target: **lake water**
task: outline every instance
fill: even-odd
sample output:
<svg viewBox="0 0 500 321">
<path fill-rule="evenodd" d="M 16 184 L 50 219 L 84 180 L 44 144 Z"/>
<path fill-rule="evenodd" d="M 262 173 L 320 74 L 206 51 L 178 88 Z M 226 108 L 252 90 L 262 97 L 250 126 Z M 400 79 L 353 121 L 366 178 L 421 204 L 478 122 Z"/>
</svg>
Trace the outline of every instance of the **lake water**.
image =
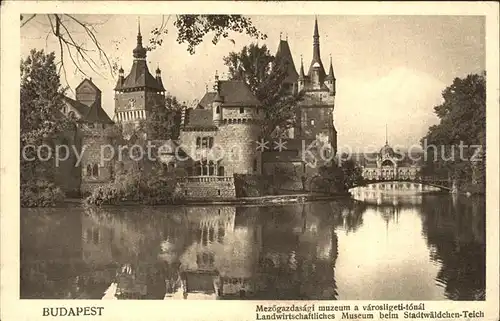
<svg viewBox="0 0 500 321">
<path fill-rule="evenodd" d="M 21 209 L 21 298 L 112 299 L 299 299 L 377 300 L 485 300 L 485 198 L 465 198 L 448 195 L 373 195 L 360 189 L 353 196 L 361 201 L 347 198 L 334 201 L 264 207 L 209 206 L 203 207 L 132 207 L 85 209 L 77 206 L 53 209 Z"/>
</svg>

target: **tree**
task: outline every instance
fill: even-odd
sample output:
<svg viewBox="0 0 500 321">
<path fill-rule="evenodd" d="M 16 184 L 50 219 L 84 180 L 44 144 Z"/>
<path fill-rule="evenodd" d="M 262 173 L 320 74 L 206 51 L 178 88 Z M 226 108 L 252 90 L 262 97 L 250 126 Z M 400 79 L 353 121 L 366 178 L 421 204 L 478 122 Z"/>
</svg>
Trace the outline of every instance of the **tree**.
<svg viewBox="0 0 500 321">
<path fill-rule="evenodd" d="M 150 139 L 161 139 L 163 140 L 172 139 L 176 140 L 179 136 L 180 132 L 181 112 L 182 107 L 175 96 L 168 95 L 165 99 L 165 105 L 157 105 L 153 106 L 150 117 L 141 123 L 142 130 L 145 132 Z"/>
<path fill-rule="evenodd" d="M 224 63 L 228 67 L 229 79 L 234 80 L 242 80 L 246 82 L 256 97 L 262 104 L 265 108 L 266 118 L 263 127 L 263 132 L 266 136 L 270 134 L 278 127 L 285 130 L 293 126 L 295 119 L 297 103 L 301 98 L 301 94 L 291 94 L 283 84 L 287 74 L 288 66 L 286 61 L 280 61 L 270 53 L 266 45 L 259 46 L 258 44 L 252 44 L 245 46 L 238 52 L 230 52 L 224 59 Z"/>
<path fill-rule="evenodd" d="M 95 26 L 100 23 L 92 22 L 75 15 L 67 14 L 49 14 L 41 15 L 33 14 L 29 15 L 21 14 L 21 28 L 31 23 L 36 19 L 47 20 L 46 39 L 53 36 L 59 43 L 59 71 L 65 72 L 65 62 L 68 57 L 79 72 L 87 76 L 84 70 L 86 66 L 99 75 L 98 69 L 105 66 L 114 78 L 114 72 L 118 69 L 118 65 L 113 63 L 98 38 Z M 267 36 L 256 29 L 250 18 L 239 15 L 172 15 L 166 16 L 162 15 L 158 26 L 150 31 L 150 36 L 148 50 L 154 50 L 163 43 L 163 35 L 168 34 L 169 22 L 173 21 L 173 25 L 177 30 L 177 42 L 181 44 L 186 43 L 188 52 L 194 55 L 196 46 L 200 44 L 206 35 L 213 34 L 212 43 L 216 44 L 223 38 L 228 38 L 230 32 L 243 33 L 258 39 L 264 40 Z M 83 39 L 78 38 L 78 34 L 84 34 Z"/>
<path fill-rule="evenodd" d="M 27 58 L 21 61 L 20 112 L 20 146 L 21 186 L 22 200 L 26 201 L 25 205 L 36 205 L 38 197 L 44 195 L 48 198 L 39 205 L 48 205 L 52 203 L 52 196 L 58 199 L 59 193 L 54 183 L 55 168 L 54 157 L 54 142 L 63 131 L 73 129 L 72 125 L 62 113 L 64 103 L 61 98 L 64 92 L 60 84 L 60 79 L 56 69 L 54 53 L 46 54 L 42 51 L 32 50 Z"/>
<path fill-rule="evenodd" d="M 343 176 L 343 184 L 345 189 L 348 190 L 354 186 L 358 186 L 362 184 L 364 180 L 362 174 L 362 168 L 356 164 L 356 162 L 350 157 L 345 158 L 343 156 L 342 159 L 346 159 L 341 163 L 341 168 Z"/>
<path fill-rule="evenodd" d="M 425 175 L 441 175 L 456 179 L 460 179 L 469 183 L 473 181 L 484 187 L 485 182 L 486 140 L 486 84 L 485 73 L 481 74 L 472 74 L 462 79 L 457 77 L 442 93 L 443 103 L 433 108 L 440 121 L 439 125 L 430 126 L 427 135 L 422 138 L 421 142 L 425 149 L 429 146 L 437 146 L 436 151 L 432 148 L 427 149 L 427 162 L 424 168 Z M 460 145 L 470 147 L 462 149 L 462 156 L 460 152 Z"/>
</svg>

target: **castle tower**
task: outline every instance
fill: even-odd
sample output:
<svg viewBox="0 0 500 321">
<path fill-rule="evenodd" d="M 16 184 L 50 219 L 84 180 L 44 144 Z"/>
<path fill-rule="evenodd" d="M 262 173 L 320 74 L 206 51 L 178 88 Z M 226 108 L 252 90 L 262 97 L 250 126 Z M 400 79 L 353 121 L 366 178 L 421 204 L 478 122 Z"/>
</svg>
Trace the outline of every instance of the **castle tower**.
<svg viewBox="0 0 500 321">
<path fill-rule="evenodd" d="M 337 144 L 337 133 L 333 123 L 333 113 L 335 105 L 336 81 L 333 70 L 333 65 L 330 60 L 330 68 L 328 76 L 326 74 L 320 53 L 320 40 L 318 22 L 315 18 L 313 37 L 313 51 L 311 63 L 307 75 L 304 74 L 303 65 L 302 61 L 299 74 L 298 83 L 299 90 L 304 93 L 305 99 L 299 103 L 298 122 L 295 127 L 296 138 L 318 141 L 320 145 L 331 146 L 329 154 L 336 154 Z"/>
<path fill-rule="evenodd" d="M 153 107 L 158 106 L 164 106 L 165 102 L 165 89 L 162 82 L 160 69 L 156 69 L 156 77 L 153 77 L 149 71 L 146 60 L 147 52 L 142 43 L 142 37 L 140 29 L 140 24 L 138 24 L 137 44 L 133 52 L 133 63 L 128 75 L 124 77 L 123 69 L 120 68 L 118 81 L 115 87 L 115 113 L 117 121 L 122 123 L 124 128 L 124 134 L 127 136 L 138 124 L 142 120 L 147 118 Z"/>
</svg>

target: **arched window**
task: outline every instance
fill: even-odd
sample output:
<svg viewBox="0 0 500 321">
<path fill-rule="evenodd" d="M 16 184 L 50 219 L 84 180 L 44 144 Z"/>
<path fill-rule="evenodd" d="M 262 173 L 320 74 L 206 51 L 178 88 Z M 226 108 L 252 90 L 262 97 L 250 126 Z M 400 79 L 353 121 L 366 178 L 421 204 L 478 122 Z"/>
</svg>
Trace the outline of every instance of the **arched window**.
<svg viewBox="0 0 500 321">
<path fill-rule="evenodd" d="M 92 176 L 97 177 L 99 176 L 99 169 L 97 164 L 94 164 L 92 170 Z"/>
<path fill-rule="evenodd" d="M 220 112 L 220 106 L 216 106 L 216 114 L 219 114 Z"/>
<path fill-rule="evenodd" d="M 208 167 L 209 165 L 209 171 L 208 175 L 210 176 L 214 176 L 215 174 L 215 170 L 216 168 L 214 163 L 212 162 L 214 161 L 210 161 Z"/>
<path fill-rule="evenodd" d="M 87 173 L 86 173 L 89 178 L 92 174 L 92 167 L 89 163 L 87 166 Z"/>
<path fill-rule="evenodd" d="M 201 166 L 202 168 L 202 175 L 207 176 L 208 174 L 208 164 L 205 162 L 203 162 Z"/>
<path fill-rule="evenodd" d="M 257 159 L 254 159 L 253 162 L 253 171 L 256 172 L 257 172 Z"/>
<path fill-rule="evenodd" d="M 218 175 L 220 176 L 224 176 L 224 167 L 222 166 L 220 166 L 218 171 Z"/>
</svg>

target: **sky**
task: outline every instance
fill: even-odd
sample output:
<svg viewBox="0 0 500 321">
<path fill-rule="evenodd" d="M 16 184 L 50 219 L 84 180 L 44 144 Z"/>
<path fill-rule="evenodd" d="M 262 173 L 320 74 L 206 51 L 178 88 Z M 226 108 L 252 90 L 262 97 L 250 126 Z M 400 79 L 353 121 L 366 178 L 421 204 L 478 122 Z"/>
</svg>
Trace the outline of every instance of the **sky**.
<svg viewBox="0 0 500 321">
<path fill-rule="evenodd" d="M 339 148 L 354 151 L 370 146 L 376 148 L 382 147 L 386 139 L 386 124 L 389 144 L 395 147 L 407 147 L 418 143 L 430 125 L 439 123 L 432 109 L 442 101 L 441 92 L 456 78 L 483 71 L 485 67 L 485 19 L 480 16 L 331 16 L 318 15 L 321 55 L 326 68 L 331 54 L 337 83 L 334 121 L 338 134 Z M 274 55 L 281 35 L 288 38 L 297 71 L 300 66 L 300 58 L 302 54 L 306 72 L 312 57 L 312 41 L 314 16 L 284 15 L 280 16 L 250 16 L 255 26 L 269 37 L 265 40 L 257 40 L 241 34 L 231 33 L 229 37 L 232 41 L 223 38 L 217 45 L 212 44 L 209 34 L 197 48 L 194 56 L 188 53 L 186 44 L 176 43 L 177 34 L 171 18 L 167 25 L 169 32 L 164 38 L 162 46 L 148 54 L 147 60 L 152 74 L 158 65 L 161 69 L 164 85 L 169 93 L 190 105 L 193 101 L 202 97 L 208 84 L 212 89 L 215 71 L 223 78 L 227 71 L 222 58 L 232 51 L 237 51 L 252 42 L 264 43 Z M 139 19 L 145 45 L 150 31 L 161 24 L 163 16 L 107 15 L 78 15 L 79 19 L 93 24 L 99 41 L 111 60 L 124 68 L 126 76 L 132 64 L 132 51 L 136 44 L 137 24 Z M 58 44 L 53 37 L 47 35 L 50 27 L 45 16 L 38 15 L 21 29 L 21 56 L 26 57 L 32 48 L 59 52 Z M 116 82 L 106 68 L 99 69 L 99 75 L 86 67 L 85 71 L 102 91 L 104 108 L 111 116 L 114 110 L 113 89 Z M 73 89 L 84 79 L 67 60 L 67 83 Z M 76 41 L 85 43 L 85 36 L 77 26 L 69 24 Z"/>
</svg>

